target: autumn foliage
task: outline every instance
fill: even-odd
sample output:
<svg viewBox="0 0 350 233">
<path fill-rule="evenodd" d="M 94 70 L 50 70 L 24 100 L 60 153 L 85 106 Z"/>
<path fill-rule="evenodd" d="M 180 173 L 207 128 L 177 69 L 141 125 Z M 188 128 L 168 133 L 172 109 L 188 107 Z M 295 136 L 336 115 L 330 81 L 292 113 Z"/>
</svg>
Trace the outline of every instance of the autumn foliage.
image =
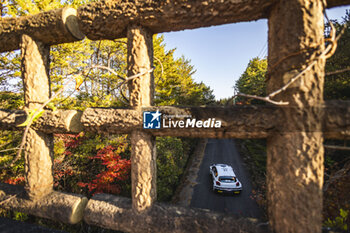
<svg viewBox="0 0 350 233">
<path fill-rule="evenodd" d="M 74 135 L 70 134 L 62 135 L 56 135 L 56 146 L 55 151 L 56 156 L 54 170 L 54 177 L 55 181 L 54 185 L 56 189 L 81 193 L 89 196 L 98 193 L 108 193 L 113 194 L 128 193 L 127 189 L 129 189 L 131 164 L 129 157 L 129 145 L 127 136 L 109 136 L 105 138 L 102 136 L 97 136 L 82 133 Z"/>
<path fill-rule="evenodd" d="M 55 153 L 53 174 L 54 178 L 54 189 L 62 191 L 80 193 L 89 196 L 98 193 L 122 194 L 126 195 L 129 193 L 130 185 L 130 174 L 131 164 L 129 156 L 129 144 L 127 135 L 120 136 L 120 135 L 106 137 L 91 135 L 82 133 L 78 134 L 55 134 Z M 15 185 L 24 185 L 25 181 L 23 165 L 23 161 L 19 161 L 20 163 L 16 165 L 18 172 L 9 169 L 8 173 L 1 176 L 3 182 Z"/>
<path fill-rule="evenodd" d="M 121 159 L 120 153 L 124 151 L 127 145 L 122 143 L 118 148 L 109 145 L 98 151 L 96 156 L 90 158 L 93 159 L 100 160 L 102 165 L 106 166 L 106 170 L 96 175 L 92 181 L 87 183 L 81 182 L 77 183 L 81 187 L 88 187 L 88 190 L 94 194 L 99 193 L 112 193 L 119 194 L 121 191 L 121 186 L 117 181 L 125 181 L 129 179 L 130 175 L 131 163 L 129 159 Z"/>
<path fill-rule="evenodd" d="M 17 177 L 15 178 L 11 177 L 4 181 L 4 183 L 6 183 L 14 185 L 24 185 L 25 179 L 23 176 L 19 176 L 21 177 Z"/>
</svg>

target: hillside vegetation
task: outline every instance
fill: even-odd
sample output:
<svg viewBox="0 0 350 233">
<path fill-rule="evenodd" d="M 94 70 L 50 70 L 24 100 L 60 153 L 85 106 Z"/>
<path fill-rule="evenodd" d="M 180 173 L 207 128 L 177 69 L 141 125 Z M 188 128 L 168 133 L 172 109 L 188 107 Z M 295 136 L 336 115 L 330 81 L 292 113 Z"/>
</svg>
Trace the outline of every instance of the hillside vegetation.
<svg viewBox="0 0 350 233">
<path fill-rule="evenodd" d="M 126 65 L 126 39 L 95 41 L 85 40 L 51 47 L 50 58 L 50 75 L 52 84 L 51 88 L 53 93 L 59 91 L 65 84 L 67 80 L 73 77 L 81 86 L 77 88 L 70 87 L 50 103 L 50 108 L 71 109 L 83 110 L 92 107 L 128 107 L 128 96 L 127 85 L 121 85 L 123 81 L 120 77 L 127 78 Z M 128 135 L 93 134 L 82 132 L 78 134 L 54 134 L 54 189 L 62 191 L 82 194 L 88 197 L 102 192 L 130 197 L 131 188 L 130 179 L 130 139 Z M 192 77 L 195 72 L 194 68 L 185 57 L 176 58 L 174 55 L 175 49 L 167 49 L 162 36 L 154 35 L 154 49 L 155 105 L 205 105 L 214 101 L 212 90 L 204 84 L 195 82 Z M 158 200 L 166 202 L 170 200 L 177 186 L 187 162 L 188 157 L 197 143 L 196 139 L 169 137 L 160 137 L 156 139 L 157 153 L 157 186 Z M 19 51 L 0 54 L 0 109 L 22 109 L 24 105 L 23 92 L 20 69 L 20 55 Z M 35 1 L 20 0 L 1 3 L 1 17 L 18 16 L 32 14 L 69 5 L 75 7 L 88 2 L 83 0 L 51 1 Z M 16 152 L 13 148 L 17 148 L 21 140 L 22 132 L 0 131 L 0 167 L 12 162 Z M 12 217 L 18 220 L 34 221 L 72 232 L 107 232 L 104 230 L 92 228 L 82 223 L 77 226 L 70 226 L 41 219 L 21 213 L 0 210 L 0 216 Z M 11 184 L 24 185 L 24 161 L 22 157 L 13 166 L 0 170 L 0 181 Z M 92 65 L 101 67 L 89 69 Z"/>
<path fill-rule="evenodd" d="M 350 226 L 350 200 L 349 196 L 350 190 L 349 178 L 350 174 L 350 150 L 337 150 L 326 147 L 325 150 L 324 197 L 324 205 L 323 210 L 324 226 L 333 228 L 339 230 L 348 230 Z M 345 31 L 338 43 L 338 47 L 334 55 L 326 61 L 326 74 L 324 88 L 324 100 L 350 100 L 350 70 L 349 66 L 350 56 L 350 11 L 348 11 L 341 22 L 333 21 L 338 33 L 346 25 Z M 266 195 L 266 140 L 249 140 L 238 140 L 241 152 L 249 165 L 255 184 L 255 188 L 252 197 L 256 199 L 259 205 L 266 210 L 267 206 Z M 249 63 L 245 71 L 236 83 L 235 88 L 237 92 L 253 95 L 266 96 L 266 87 L 265 78 L 267 70 L 267 58 L 253 58 Z M 240 104 L 267 104 L 260 100 L 239 97 L 234 100 L 228 99 L 221 101 L 221 104 L 234 104 L 234 102 Z M 350 142 L 345 140 L 325 140 L 324 144 L 333 146 L 350 147 Z M 326 25 L 325 35 L 328 36 L 329 30 L 329 25 Z"/>
</svg>

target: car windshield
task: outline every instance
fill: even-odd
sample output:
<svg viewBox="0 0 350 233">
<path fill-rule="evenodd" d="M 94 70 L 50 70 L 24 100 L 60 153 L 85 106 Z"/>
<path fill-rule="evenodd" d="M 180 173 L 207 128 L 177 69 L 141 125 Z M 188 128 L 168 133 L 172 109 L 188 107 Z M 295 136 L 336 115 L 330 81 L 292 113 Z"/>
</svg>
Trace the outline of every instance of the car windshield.
<svg viewBox="0 0 350 233">
<path fill-rule="evenodd" d="M 236 182 L 236 178 L 231 176 L 221 176 L 220 178 L 219 176 L 219 181 L 228 183 L 235 182 Z"/>
</svg>

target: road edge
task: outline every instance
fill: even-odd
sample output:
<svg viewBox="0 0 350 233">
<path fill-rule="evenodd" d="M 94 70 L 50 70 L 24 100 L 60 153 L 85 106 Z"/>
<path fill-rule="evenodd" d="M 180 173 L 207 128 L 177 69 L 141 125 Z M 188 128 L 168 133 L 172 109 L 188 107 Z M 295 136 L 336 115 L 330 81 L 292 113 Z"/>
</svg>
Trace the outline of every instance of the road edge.
<svg viewBox="0 0 350 233">
<path fill-rule="evenodd" d="M 196 181 L 204 155 L 205 150 L 208 140 L 201 138 L 198 143 L 194 151 L 190 156 L 184 172 L 181 179 L 180 184 L 177 188 L 171 202 L 174 204 L 185 207 L 189 207 L 191 202 L 194 187 L 197 183 Z"/>
</svg>

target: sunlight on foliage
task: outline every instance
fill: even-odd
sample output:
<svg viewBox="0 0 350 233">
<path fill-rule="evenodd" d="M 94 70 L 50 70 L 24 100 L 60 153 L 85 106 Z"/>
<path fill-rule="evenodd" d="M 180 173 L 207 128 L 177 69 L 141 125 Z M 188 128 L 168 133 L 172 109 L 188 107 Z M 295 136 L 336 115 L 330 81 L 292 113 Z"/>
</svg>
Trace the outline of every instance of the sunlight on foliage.
<svg viewBox="0 0 350 233">
<path fill-rule="evenodd" d="M 267 59 L 253 58 L 249 63 L 245 71 L 240 77 L 235 85 L 235 90 L 241 93 L 259 96 L 266 96 L 266 88 L 265 77 L 267 70 Z M 263 101 L 253 99 L 249 99 L 241 97 L 237 98 L 237 102 L 242 102 L 250 104 L 261 104 Z"/>
<path fill-rule="evenodd" d="M 337 229 L 346 231 L 348 230 L 348 226 L 346 222 L 349 216 L 349 210 L 340 209 L 339 212 L 340 212 L 338 217 L 337 217 L 333 220 L 332 220 L 328 218 L 327 221 L 325 221 L 324 225 L 327 227 L 329 227 Z"/>
</svg>

